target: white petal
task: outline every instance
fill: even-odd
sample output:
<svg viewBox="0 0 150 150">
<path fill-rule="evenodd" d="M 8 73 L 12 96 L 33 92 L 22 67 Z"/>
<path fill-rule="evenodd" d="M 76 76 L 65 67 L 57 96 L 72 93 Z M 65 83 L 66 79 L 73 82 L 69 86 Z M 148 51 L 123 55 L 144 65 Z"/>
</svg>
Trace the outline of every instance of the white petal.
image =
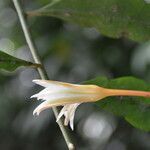
<svg viewBox="0 0 150 150">
<path fill-rule="evenodd" d="M 31 81 L 33 82 L 44 87 L 48 87 L 49 86 L 49 82 L 48 82 L 45 80 L 36 79 Z"/>
<path fill-rule="evenodd" d="M 37 79 L 33 80 L 33 82 L 46 88 L 48 88 L 52 90 L 53 91 L 60 90 L 69 89 L 70 88 L 69 84 L 62 82 L 47 80 L 42 80 Z M 67 85 L 69 86 L 66 86 Z"/>
<path fill-rule="evenodd" d="M 29 98 L 37 98 L 38 97 L 38 93 L 33 95 Z"/>
<path fill-rule="evenodd" d="M 63 107 L 58 116 L 57 121 L 64 115 L 65 117 L 64 121 L 64 125 L 66 125 L 67 126 L 70 121 L 70 126 L 73 131 L 74 126 L 73 128 L 73 126 L 74 118 L 76 109 L 80 104 L 81 103 L 76 103 L 74 104 L 68 104 Z"/>
<path fill-rule="evenodd" d="M 75 113 L 71 116 L 70 121 L 70 126 L 73 131 L 74 129 L 74 119 Z"/>
<path fill-rule="evenodd" d="M 57 118 L 56 122 L 58 122 L 60 118 L 64 115 L 66 111 L 66 107 L 64 106 L 59 113 L 58 117 Z"/>
<path fill-rule="evenodd" d="M 50 108 L 49 103 L 50 102 L 46 101 L 42 103 L 38 106 L 37 106 L 33 112 L 33 115 L 39 115 L 41 111 L 46 110 L 44 109 Z"/>
<path fill-rule="evenodd" d="M 72 107 L 72 105 L 75 105 L 73 104 L 68 104 L 65 106 L 63 107 L 66 107 L 67 110 L 66 111 L 64 114 L 65 118 L 64 121 L 64 125 L 67 126 L 70 120 L 70 111 Z"/>
<path fill-rule="evenodd" d="M 79 103 L 75 104 L 73 104 L 73 108 L 71 109 L 70 116 L 70 126 L 73 131 L 74 128 L 74 120 L 75 112 L 77 108 L 79 105 Z"/>
</svg>

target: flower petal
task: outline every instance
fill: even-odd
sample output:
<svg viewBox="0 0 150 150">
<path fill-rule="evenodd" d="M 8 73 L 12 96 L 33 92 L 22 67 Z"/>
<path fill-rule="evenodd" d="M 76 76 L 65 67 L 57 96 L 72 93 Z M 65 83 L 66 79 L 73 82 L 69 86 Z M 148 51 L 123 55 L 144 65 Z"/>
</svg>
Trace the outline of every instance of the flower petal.
<svg viewBox="0 0 150 150">
<path fill-rule="evenodd" d="M 73 125 L 76 108 L 80 105 L 80 103 L 76 103 L 74 104 L 68 104 L 63 107 L 59 114 L 57 118 L 57 122 L 63 115 L 65 116 L 64 125 L 66 125 L 67 127 L 68 123 L 69 123 L 72 130 L 74 129 Z"/>
<path fill-rule="evenodd" d="M 41 111 L 45 110 L 46 109 L 51 107 L 47 104 L 50 102 L 46 101 L 42 103 L 38 106 L 37 106 L 33 112 L 33 115 L 39 115 Z"/>
<path fill-rule="evenodd" d="M 77 104 L 73 104 L 72 113 L 71 111 L 70 118 L 70 126 L 73 131 L 74 128 L 74 120 L 75 112 L 77 108 L 80 104 L 78 102 Z"/>
<path fill-rule="evenodd" d="M 66 110 L 67 110 L 65 106 L 64 106 L 59 113 L 58 117 L 57 118 L 56 122 L 58 122 L 61 117 L 65 114 Z"/>
<path fill-rule="evenodd" d="M 62 84 L 61 85 L 61 81 L 60 83 L 56 81 L 47 80 L 43 80 L 35 79 L 37 80 L 33 80 L 33 82 L 44 87 L 45 87 L 46 91 L 45 89 L 44 92 L 49 91 L 53 92 L 57 91 L 69 89 L 66 87 Z"/>
<path fill-rule="evenodd" d="M 74 120 L 75 112 L 74 112 L 70 119 L 70 126 L 73 131 L 74 129 Z"/>
</svg>

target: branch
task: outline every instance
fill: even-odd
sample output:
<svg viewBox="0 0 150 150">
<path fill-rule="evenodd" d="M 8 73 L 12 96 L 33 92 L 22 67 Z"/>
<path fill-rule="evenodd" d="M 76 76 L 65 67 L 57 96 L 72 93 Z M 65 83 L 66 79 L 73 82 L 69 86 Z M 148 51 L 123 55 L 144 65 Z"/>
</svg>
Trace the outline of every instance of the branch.
<svg viewBox="0 0 150 150">
<path fill-rule="evenodd" d="M 23 9 L 22 9 L 20 4 L 18 0 L 12 0 L 16 9 L 22 28 L 22 29 L 24 33 L 25 38 L 28 45 L 32 54 L 33 58 L 35 62 L 36 63 L 41 64 L 42 67 L 40 68 L 38 68 L 39 76 L 40 74 L 41 79 L 48 79 L 48 76 L 41 60 L 38 53 L 35 45 L 33 41 L 29 30 L 28 27 L 27 23 L 25 19 Z M 62 133 L 69 150 L 73 150 L 75 149 L 74 145 L 71 140 L 67 131 L 63 124 L 62 120 L 58 121 L 58 124 Z M 57 118 L 59 112 L 57 108 L 55 107 L 52 108 L 55 116 Z"/>
</svg>

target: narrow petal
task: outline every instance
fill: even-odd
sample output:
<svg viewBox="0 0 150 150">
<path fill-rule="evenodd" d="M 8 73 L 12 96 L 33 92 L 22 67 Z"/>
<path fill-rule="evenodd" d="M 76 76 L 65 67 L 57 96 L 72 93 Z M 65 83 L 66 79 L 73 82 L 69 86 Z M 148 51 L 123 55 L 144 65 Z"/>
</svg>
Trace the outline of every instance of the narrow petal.
<svg viewBox="0 0 150 150">
<path fill-rule="evenodd" d="M 52 87 L 56 88 L 55 87 L 59 88 L 58 87 L 66 88 L 70 88 L 70 87 L 74 85 L 72 84 L 71 84 L 63 82 L 54 81 L 48 80 L 44 80 L 36 79 L 32 81 L 37 84 L 47 88 L 48 87 L 54 88 Z"/>
<path fill-rule="evenodd" d="M 48 87 L 49 85 L 48 81 L 47 83 L 46 80 L 35 79 L 31 81 L 33 82 L 44 87 Z"/>
<path fill-rule="evenodd" d="M 58 116 L 57 121 L 64 115 L 65 117 L 64 121 L 64 125 L 66 125 L 66 127 L 69 123 L 72 130 L 74 129 L 73 125 L 74 123 L 74 119 L 76 108 L 81 104 L 77 103 L 74 103 L 76 104 L 68 104 L 63 107 Z"/>
<path fill-rule="evenodd" d="M 33 95 L 29 98 L 37 98 L 38 97 L 38 93 Z"/>
<path fill-rule="evenodd" d="M 67 110 L 65 106 L 64 106 L 59 113 L 58 117 L 57 118 L 56 122 L 58 122 L 61 117 L 65 114 L 66 110 Z"/>
<path fill-rule="evenodd" d="M 66 126 L 68 126 L 70 120 L 68 112 L 67 112 L 63 115 L 65 115 L 64 124 Z"/>
<path fill-rule="evenodd" d="M 71 116 L 70 121 L 70 126 L 73 131 L 74 129 L 74 119 L 75 113 Z"/>
<path fill-rule="evenodd" d="M 39 115 L 41 111 L 45 110 L 46 109 L 51 107 L 49 106 L 47 101 L 46 101 L 42 103 L 38 106 L 37 106 L 33 112 L 33 115 Z"/>
<path fill-rule="evenodd" d="M 74 120 L 75 112 L 77 108 L 80 104 L 78 103 L 76 104 L 74 104 L 70 117 L 70 126 L 73 131 L 74 129 Z"/>
<path fill-rule="evenodd" d="M 40 92 L 43 93 L 50 91 L 48 92 L 54 92 L 63 90 L 67 90 L 68 88 L 60 84 L 58 83 L 60 82 L 55 81 L 45 80 L 41 80 L 35 79 L 37 80 L 33 80 L 33 82 L 46 88 Z"/>
</svg>

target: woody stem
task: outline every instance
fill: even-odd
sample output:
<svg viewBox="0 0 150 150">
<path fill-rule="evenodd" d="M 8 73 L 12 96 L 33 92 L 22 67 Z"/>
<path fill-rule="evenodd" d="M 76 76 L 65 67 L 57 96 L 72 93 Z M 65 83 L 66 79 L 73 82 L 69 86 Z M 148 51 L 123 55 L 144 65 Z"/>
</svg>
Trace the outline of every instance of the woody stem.
<svg viewBox="0 0 150 150">
<path fill-rule="evenodd" d="M 26 39 L 26 41 L 29 47 L 32 54 L 33 58 L 35 62 L 36 63 L 41 64 L 42 67 L 40 68 L 38 68 L 38 72 L 42 80 L 43 79 L 48 79 L 48 76 L 42 62 L 35 45 L 33 40 L 32 39 L 31 34 L 28 27 L 24 14 L 23 10 L 18 0 L 12 0 L 16 9 L 22 28 L 23 31 Z M 67 129 L 64 126 L 62 121 L 61 118 L 58 122 L 59 127 L 61 131 L 66 143 L 69 150 L 71 150 L 75 149 L 74 144 L 73 144 L 68 132 L 67 133 Z M 55 107 L 53 107 L 53 111 L 56 118 L 58 117 L 58 113 L 59 113 L 58 109 Z"/>
</svg>

